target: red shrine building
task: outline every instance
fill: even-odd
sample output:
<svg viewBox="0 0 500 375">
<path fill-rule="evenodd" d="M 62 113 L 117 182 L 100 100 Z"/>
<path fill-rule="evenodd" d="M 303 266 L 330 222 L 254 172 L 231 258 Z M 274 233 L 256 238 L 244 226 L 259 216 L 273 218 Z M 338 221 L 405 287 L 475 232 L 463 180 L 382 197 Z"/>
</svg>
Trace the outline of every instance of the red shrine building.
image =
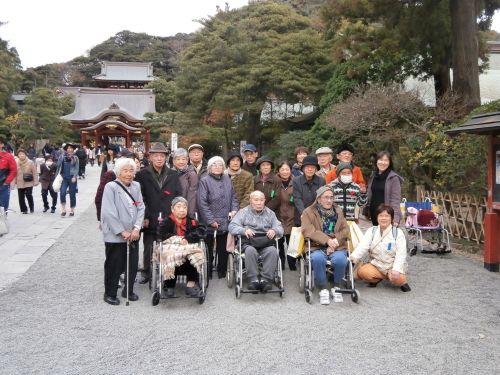
<svg viewBox="0 0 500 375">
<path fill-rule="evenodd" d="M 146 84 L 156 79 L 153 75 L 153 68 L 151 63 L 131 62 L 102 62 L 101 73 L 93 77 L 98 87 L 75 87 L 59 88 L 62 95 L 75 95 L 75 108 L 73 113 L 61 117 L 71 122 L 72 126 L 80 131 L 81 139 L 81 144 L 107 145 L 111 139 L 120 139 L 125 147 L 130 148 L 133 142 L 140 140 L 144 141 L 144 149 L 149 150 L 150 136 L 149 130 L 144 128 L 145 114 L 149 112 L 155 112 L 155 96 L 152 89 L 143 89 Z"/>
</svg>

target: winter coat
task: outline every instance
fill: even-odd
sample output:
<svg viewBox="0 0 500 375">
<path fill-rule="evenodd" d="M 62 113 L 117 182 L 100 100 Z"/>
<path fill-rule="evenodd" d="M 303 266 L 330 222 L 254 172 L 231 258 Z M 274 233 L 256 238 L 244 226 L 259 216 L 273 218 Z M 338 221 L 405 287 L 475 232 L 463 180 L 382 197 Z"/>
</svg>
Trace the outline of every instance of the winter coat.
<svg viewBox="0 0 500 375">
<path fill-rule="evenodd" d="M 352 174 L 352 181 L 357 184 L 360 185 L 366 186 L 366 183 L 361 170 L 358 166 L 353 165 Z M 333 181 L 337 178 L 336 169 L 336 167 L 326 174 L 325 180 L 327 184 L 331 183 Z"/>
<path fill-rule="evenodd" d="M 17 162 L 17 169 L 16 184 L 18 189 L 27 188 L 37 186 L 39 182 L 39 178 L 37 170 L 35 165 L 32 160 L 26 159 L 26 162 L 22 167 L 20 161 Z M 32 181 L 24 181 L 23 176 L 24 173 L 30 173 L 34 176 Z"/>
<path fill-rule="evenodd" d="M 79 170 L 79 159 L 74 155 L 71 156 L 72 159 L 70 169 L 70 175 L 75 178 L 77 178 Z M 59 158 L 57 162 L 57 174 L 60 174 L 64 176 L 62 168 L 63 162 L 66 156 L 69 156 L 66 154 L 62 154 Z"/>
<path fill-rule="evenodd" d="M 384 203 L 389 205 L 393 208 L 394 212 L 394 223 L 400 223 L 402 218 L 402 213 L 400 208 L 401 198 L 401 186 L 403 181 L 402 177 L 392 170 L 391 170 L 388 175 L 385 182 L 384 197 Z M 367 195 L 367 205 L 370 206 L 372 193 L 372 185 L 375 174 L 373 172 L 368 182 Z"/>
<path fill-rule="evenodd" d="M 279 198 L 280 202 L 278 211 L 277 216 L 283 226 L 284 230 L 284 234 L 287 235 L 291 233 L 291 229 L 294 225 L 295 219 L 295 208 L 293 196 L 293 177 L 286 188 L 285 188 L 282 183 L 279 194 Z"/>
<path fill-rule="evenodd" d="M 301 217 L 301 229 L 305 238 L 309 238 L 311 241 L 311 250 L 324 249 L 328 247 L 327 242 L 330 238 L 336 238 L 339 244 L 338 249 L 345 249 L 347 245 L 347 240 L 350 232 L 349 230 L 349 226 L 343 215 L 342 210 L 338 207 L 334 205 L 337 216 L 337 221 L 334 230 L 333 236 L 329 236 L 323 232 L 323 224 L 320 215 L 316 206 L 317 200 L 314 203 L 305 209 Z"/>
<path fill-rule="evenodd" d="M 328 166 L 328 169 L 327 169 L 320 167 L 320 171 L 319 169 L 316 173 L 316 175 L 325 179 L 326 175 L 332 171 L 333 170 L 335 170 L 335 166 L 334 165 L 330 163 Z"/>
<path fill-rule="evenodd" d="M 107 183 L 112 181 L 116 179 L 116 175 L 115 175 L 114 171 L 108 171 L 103 175 L 101 176 L 99 185 L 97 189 L 94 202 L 96 207 L 97 219 L 99 222 L 100 220 L 101 212 L 102 198 L 105 186 Z"/>
<path fill-rule="evenodd" d="M 265 200 L 266 207 L 268 207 L 275 212 L 277 212 L 279 207 L 280 201 L 279 197 L 281 186 L 281 179 L 272 173 L 270 173 L 265 181 L 262 181 L 262 176 L 258 175 L 254 177 L 254 188 L 264 193 L 266 201 Z"/>
<path fill-rule="evenodd" d="M 201 165 L 197 168 L 193 166 L 194 169 L 197 174 L 199 179 L 206 176 L 208 174 L 207 167 L 207 163 L 208 163 L 206 159 L 202 159 Z M 190 161 L 189 163 L 191 165 L 192 165 Z"/>
<path fill-rule="evenodd" d="M 200 222 L 208 227 L 209 232 L 213 233 L 214 229 L 210 225 L 216 222 L 220 225 L 218 231 L 227 232 L 228 228 L 228 216 L 231 211 L 238 211 L 239 207 L 237 197 L 229 177 L 224 174 L 217 176 L 209 174 L 200 180 L 198 188 L 197 200 L 198 210 L 200 217 Z"/>
<path fill-rule="evenodd" d="M 29 159 L 33 161 L 34 160 L 36 156 L 36 152 L 35 148 L 31 147 L 30 146 L 27 150 L 27 155 Z"/>
<path fill-rule="evenodd" d="M 0 151 L 0 184 L 10 185 L 12 181 L 16 178 L 17 172 L 17 165 L 16 161 L 13 156 L 13 155 L 7 152 Z"/>
<path fill-rule="evenodd" d="M 188 215 L 194 218 L 197 211 L 197 204 L 196 199 L 199 181 L 199 179 L 193 166 L 189 165 L 186 171 L 178 171 L 179 175 L 179 179 L 181 187 L 182 195 L 188 202 Z"/>
<path fill-rule="evenodd" d="M 254 176 L 250 172 L 240 169 L 240 173 L 233 175 L 227 173 L 230 178 L 238 200 L 240 209 L 245 207 L 249 205 L 249 198 L 250 194 L 254 191 Z"/>
<path fill-rule="evenodd" d="M 47 190 L 52 184 L 55 178 L 57 169 L 57 165 L 54 163 L 49 167 L 45 164 L 47 163 L 42 163 L 40 166 L 40 174 L 39 181 L 43 190 Z"/>
<path fill-rule="evenodd" d="M 244 236 L 246 229 L 251 229 L 257 233 L 266 233 L 272 228 L 275 232 L 277 237 L 283 237 L 283 227 L 273 211 L 266 207 L 260 212 L 258 212 L 250 206 L 248 206 L 238 211 L 238 212 L 229 224 L 229 230 L 231 234 Z"/>
<path fill-rule="evenodd" d="M 254 176 L 256 176 L 258 175 L 258 171 L 255 163 L 252 165 L 248 165 L 246 161 L 245 161 L 242 166 L 242 169 L 250 173 Z"/>
<path fill-rule="evenodd" d="M 182 191 L 179 179 L 178 173 L 164 165 L 163 170 L 163 180 L 159 183 L 156 175 L 156 171 L 153 171 L 153 166 L 149 166 L 136 173 L 135 180 L 140 183 L 142 195 L 144 199 L 145 207 L 145 212 L 144 219 L 149 220 L 149 225 L 144 231 L 151 233 L 156 233 L 159 213 L 161 212 L 164 219 L 171 213 L 171 204 L 173 199 L 178 196 L 182 196 Z"/>
<path fill-rule="evenodd" d="M 303 175 L 303 173 L 301 169 L 301 165 L 300 165 L 297 163 L 295 163 L 292 167 L 292 174 L 294 177 L 298 177 L 302 175 Z"/>
<path fill-rule="evenodd" d="M 145 208 L 141 191 L 140 184 L 134 181 L 132 181 L 129 187 L 126 187 L 134 199 L 134 203 L 123 188 L 116 183 L 109 183 L 105 186 L 102 200 L 101 217 L 101 226 L 103 234 L 104 242 L 111 243 L 122 243 L 126 242 L 121 235 L 121 232 L 126 231 L 130 232 L 135 228 L 141 230 L 144 218 Z"/>
<path fill-rule="evenodd" d="M 315 175 L 310 182 L 307 181 L 305 176 L 303 175 L 293 179 L 293 193 L 295 209 L 295 225 L 300 226 L 301 224 L 300 219 L 303 212 L 310 205 L 315 202 L 316 198 L 316 193 L 317 189 L 325 184 L 325 180 L 321 177 Z"/>
<path fill-rule="evenodd" d="M 402 230 L 398 228 L 393 233 L 393 227 L 389 226 L 381 235 L 379 226 L 374 226 L 366 231 L 361 241 L 351 255 L 354 258 L 361 260 L 368 254 L 370 258 L 370 263 L 386 275 L 389 270 L 393 270 L 406 274 L 408 269 L 407 258 L 407 248 L 405 235 Z M 396 238 L 393 237 L 396 232 Z"/>
<path fill-rule="evenodd" d="M 186 231 L 183 237 L 190 243 L 198 243 L 201 239 L 197 233 L 196 228 L 200 227 L 200 223 L 196 220 L 188 215 L 186 219 Z M 163 241 L 173 236 L 177 236 L 176 223 L 171 219 L 169 214 L 160 226 L 161 240 Z"/>
<path fill-rule="evenodd" d="M 341 208 L 343 212 L 346 219 L 351 221 L 356 219 L 355 214 L 356 206 L 362 207 L 366 204 L 367 198 L 366 193 L 361 193 L 361 189 L 359 185 L 353 182 L 346 185 L 337 179 L 328 185 L 330 185 L 333 191 L 335 204 Z"/>
</svg>

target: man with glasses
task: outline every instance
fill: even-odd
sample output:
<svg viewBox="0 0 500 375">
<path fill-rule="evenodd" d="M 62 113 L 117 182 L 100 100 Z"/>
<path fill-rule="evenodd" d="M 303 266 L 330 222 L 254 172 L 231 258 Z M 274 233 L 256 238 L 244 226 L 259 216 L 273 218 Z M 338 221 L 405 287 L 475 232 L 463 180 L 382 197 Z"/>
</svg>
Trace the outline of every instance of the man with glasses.
<svg viewBox="0 0 500 375">
<path fill-rule="evenodd" d="M 352 168 L 352 182 L 358 184 L 361 190 L 361 193 L 366 193 L 366 183 L 360 168 L 354 164 L 353 159 L 354 153 L 354 149 L 351 144 L 344 143 L 338 147 L 336 156 L 340 163 L 347 163 L 351 164 Z M 336 167 L 331 170 L 326 174 L 325 178 L 327 185 L 333 181 L 338 177 Z"/>
</svg>

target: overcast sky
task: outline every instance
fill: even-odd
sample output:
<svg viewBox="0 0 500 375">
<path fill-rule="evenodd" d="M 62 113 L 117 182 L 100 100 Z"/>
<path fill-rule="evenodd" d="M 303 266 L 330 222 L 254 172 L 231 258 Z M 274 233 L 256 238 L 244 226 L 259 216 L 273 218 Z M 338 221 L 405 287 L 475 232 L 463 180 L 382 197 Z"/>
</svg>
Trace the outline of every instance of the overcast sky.
<svg viewBox="0 0 500 375">
<path fill-rule="evenodd" d="M 60 0 L 2 0 L 0 21 L 8 23 L 0 27 L 0 38 L 8 41 L 10 46 L 15 47 L 19 54 L 23 68 L 33 67 L 51 63 L 62 63 L 84 54 L 93 47 L 121 31 L 128 30 L 158 36 L 171 36 L 180 32 L 187 33 L 197 30 L 200 26 L 195 20 L 215 14 L 217 5 L 224 7 L 225 0 L 88 0 L 84 1 Z M 230 8 L 238 8 L 247 4 L 248 0 L 228 0 Z M 493 29 L 500 32 L 500 15 L 498 11 L 494 20 Z"/>
</svg>

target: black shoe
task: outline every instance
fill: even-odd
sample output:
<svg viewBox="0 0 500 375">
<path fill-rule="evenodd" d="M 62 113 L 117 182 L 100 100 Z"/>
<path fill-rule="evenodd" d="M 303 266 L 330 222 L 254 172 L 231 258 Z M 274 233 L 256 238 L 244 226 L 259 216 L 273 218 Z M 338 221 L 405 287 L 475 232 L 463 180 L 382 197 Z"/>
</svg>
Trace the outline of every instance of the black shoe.
<svg viewBox="0 0 500 375">
<path fill-rule="evenodd" d="M 368 287 L 373 288 L 377 287 L 378 283 L 379 283 L 382 281 L 380 280 L 376 282 L 372 282 L 368 283 Z"/>
<path fill-rule="evenodd" d="M 34 210 L 30 210 L 30 213 L 33 214 L 34 212 Z"/>
<path fill-rule="evenodd" d="M 69 215 L 71 217 L 75 216 L 74 215 L 74 212 L 70 212 Z"/>
<path fill-rule="evenodd" d="M 261 290 L 260 289 L 261 285 L 258 280 L 257 280 L 250 282 L 248 285 L 248 290 L 255 291 Z"/>
<path fill-rule="evenodd" d="M 197 297 L 199 296 L 200 288 L 196 285 L 191 287 L 186 287 L 185 290 L 186 295 L 190 296 L 191 297 Z"/>
<path fill-rule="evenodd" d="M 50 212 L 53 213 L 55 213 L 56 209 L 54 208 L 52 208 Z"/>
<path fill-rule="evenodd" d="M 120 304 L 120 300 L 116 297 L 112 297 L 107 295 L 108 294 L 104 294 L 104 301 L 107 303 L 111 305 L 118 305 Z"/>
<path fill-rule="evenodd" d="M 139 299 L 138 295 L 131 291 L 129 291 L 129 298 L 127 298 L 131 301 L 137 301 Z M 124 287 L 121 294 L 123 298 L 126 298 L 127 294 L 126 293 L 126 287 Z"/>
<path fill-rule="evenodd" d="M 175 289 L 173 288 L 166 288 L 166 289 L 165 293 L 167 298 L 174 298 L 175 296 Z"/>
<path fill-rule="evenodd" d="M 296 264 L 294 263 L 288 263 L 289 267 L 289 270 L 294 271 L 298 270 L 297 269 Z"/>
<path fill-rule="evenodd" d="M 43 210 L 44 213 L 48 211 L 50 209 L 47 207 L 46 206 Z"/>
<path fill-rule="evenodd" d="M 147 277 L 143 276 L 139 281 L 139 284 L 143 284 L 141 285 L 148 283 L 150 279 L 150 278 L 146 276 Z"/>
<path fill-rule="evenodd" d="M 400 287 L 401 291 L 403 292 L 407 292 L 411 291 L 411 289 L 409 285 L 407 284 L 409 283 L 406 283 Z"/>
<path fill-rule="evenodd" d="M 223 279 L 226 278 L 226 272 L 218 272 L 218 277 L 219 279 Z"/>
<path fill-rule="evenodd" d="M 27 213 L 29 212 L 26 211 L 22 212 L 22 214 L 29 214 Z"/>
<path fill-rule="evenodd" d="M 273 286 L 271 282 L 264 280 L 263 279 L 260 283 L 260 288 L 263 293 L 265 293 L 271 290 L 272 290 Z"/>
</svg>

